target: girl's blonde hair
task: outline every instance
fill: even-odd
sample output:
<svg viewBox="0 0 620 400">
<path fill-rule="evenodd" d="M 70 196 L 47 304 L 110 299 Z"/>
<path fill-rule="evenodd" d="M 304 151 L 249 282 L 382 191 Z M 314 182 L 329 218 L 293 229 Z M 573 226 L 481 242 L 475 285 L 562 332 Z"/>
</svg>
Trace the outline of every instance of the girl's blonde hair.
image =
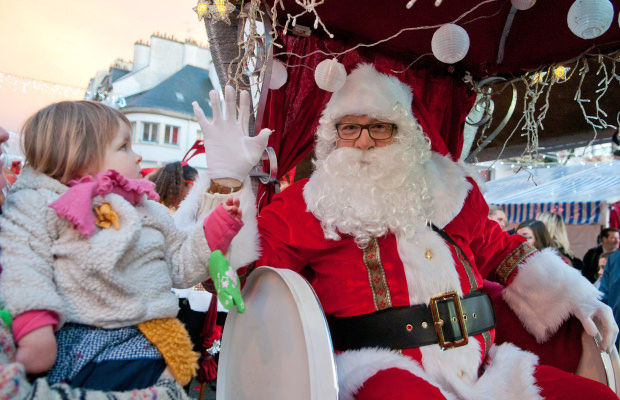
<svg viewBox="0 0 620 400">
<path fill-rule="evenodd" d="M 574 254 L 571 249 L 565 225 L 561 215 L 550 212 L 543 212 L 537 215 L 536 219 L 544 223 L 553 241 L 558 249 L 570 257 L 574 257 Z"/>
<path fill-rule="evenodd" d="M 120 112 L 101 103 L 90 101 L 63 101 L 48 106 L 37 112 L 26 121 L 22 130 L 22 145 L 27 164 L 37 171 L 59 180 L 64 183 L 72 179 L 80 177 L 85 174 L 94 167 L 98 168 L 103 162 L 106 148 L 114 138 L 122 123 L 131 127 L 129 120 Z"/>
</svg>

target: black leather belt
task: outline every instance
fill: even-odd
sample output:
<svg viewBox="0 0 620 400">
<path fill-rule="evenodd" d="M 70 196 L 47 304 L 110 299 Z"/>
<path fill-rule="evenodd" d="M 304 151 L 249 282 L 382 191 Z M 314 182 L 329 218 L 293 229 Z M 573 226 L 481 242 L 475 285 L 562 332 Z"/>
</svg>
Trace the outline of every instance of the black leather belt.
<svg viewBox="0 0 620 400">
<path fill-rule="evenodd" d="M 413 306 L 392 308 L 354 317 L 327 317 L 335 350 L 350 350 L 368 347 L 377 347 L 393 349 L 401 349 L 419 347 L 438 343 L 443 350 L 466 345 L 469 336 L 479 334 L 495 327 L 495 314 L 490 298 L 484 293 L 476 291 L 460 298 L 455 291 L 433 297 L 428 305 L 422 304 Z"/>
</svg>

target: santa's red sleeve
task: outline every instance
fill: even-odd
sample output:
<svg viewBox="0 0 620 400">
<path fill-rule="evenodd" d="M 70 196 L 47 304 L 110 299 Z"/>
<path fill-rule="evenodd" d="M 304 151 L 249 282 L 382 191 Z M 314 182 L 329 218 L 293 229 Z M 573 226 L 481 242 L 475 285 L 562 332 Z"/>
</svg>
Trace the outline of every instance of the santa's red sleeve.
<svg viewBox="0 0 620 400">
<path fill-rule="evenodd" d="M 466 201 L 474 212 L 467 214 L 475 233 L 470 242 L 470 248 L 475 258 L 476 264 L 483 277 L 493 278 L 507 287 L 502 292 L 503 299 L 515 313 L 528 331 L 541 343 L 549 339 L 570 316 L 572 311 L 578 309 L 580 303 L 600 298 L 600 292 L 575 269 L 566 264 L 554 249 L 549 248 L 538 251 L 518 235 L 509 235 L 501 230 L 498 224 L 488 219 L 488 208 L 481 193 L 475 184 Z"/>
</svg>

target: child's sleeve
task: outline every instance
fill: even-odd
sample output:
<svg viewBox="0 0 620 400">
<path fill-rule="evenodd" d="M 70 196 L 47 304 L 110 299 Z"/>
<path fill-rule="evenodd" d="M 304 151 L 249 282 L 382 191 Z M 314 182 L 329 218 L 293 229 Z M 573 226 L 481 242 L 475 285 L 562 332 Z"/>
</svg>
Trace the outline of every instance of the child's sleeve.
<svg viewBox="0 0 620 400">
<path fill-rule="evenodd" d="M 49 325 L 53 325 L 53 329 L 56 330 L 58 323 L 58 317 L 56 313 L 50 311 L 40 310 L 36 310 L 32 311 L 28 311 L 17 316 L 12 323 L 12 331 L 15 342 L 19 342 L 22 337 L 36 329 Z"/>
<path fill-rule="evenodd" d="M 0 276 L 0 290 L 4 305 L 13 317 L 19 316 L 25 312 L 35 310 L 51 311 L 58 316 L 58 327 L 63 326 L 65 315 L 64 302 L 59 295 L 55 284 L 53 267 L 54 257 L 52 249 L 55 212 L 47 206 L 47 202 L 45 198 L 40 192 L 32 190 L 22 190 L 9 196 L 3 208 L 3 213 L 0 217 L 0 241 L 2 248 L 0 260 L 3 270 Z"/>
<path fill-rule="evenodd" d="M 219 250 L 223 253 L 226 254 L 232 240 L 243 226 L 243 222 L 238 220 L 225 210 L 221 202 L 204 220 L 203 225 L 204 233 L 210 249 L 212 251 Z"/>
</svg>

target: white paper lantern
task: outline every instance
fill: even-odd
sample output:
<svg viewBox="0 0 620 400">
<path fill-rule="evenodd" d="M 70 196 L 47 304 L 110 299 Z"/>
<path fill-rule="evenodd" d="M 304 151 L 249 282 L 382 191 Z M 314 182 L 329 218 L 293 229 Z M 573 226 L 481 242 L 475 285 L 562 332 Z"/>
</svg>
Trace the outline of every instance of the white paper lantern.
<svg viewBox="0 0 620 400">
<path fill-rule="evenodd" d="M 276 90 L 282 87 L 287 81 L 287 77 L 288 77 L 286 68 L 283 63 L 275 59 L 272 61 L 271 74 L 269 85 L 269 89 Z"/>
<path fill-rule="evenodd" d="M 454 24 L 445 24 L 435 31 L 432 38 L 431 45 L 434 56 L 440 61 L 449 64 L 456 63 L 464 58 L 468 51 L 470 43 L 468 33 L 461 27 Z"/>
<path fill-rule="evenodd" d="M 576 36 L 585 39 L 591 39 L 600 36 L 608 30 L 612 21 L 614 12 L 612 3 L 608 0 L 576 0 L 571 6 L 567 15 L 567 22 L 570 29 Z"/>
<path fill-rule="evenodd" d="M 334 92 L 341 88 L 344 84 L 346 79 L 346 71 L 344 65 L 340 63 L 335 59 L 328 59 L 319 63 L 316 67 L 314 77 L 319 88 L 330 92 Z"/>
<path fill-rule="evenodd" d="M 511 0 L 512 6 L 519 10 L 526 10 L 531 8 L 536 2 L 536 0 Z"/>
</svg>

